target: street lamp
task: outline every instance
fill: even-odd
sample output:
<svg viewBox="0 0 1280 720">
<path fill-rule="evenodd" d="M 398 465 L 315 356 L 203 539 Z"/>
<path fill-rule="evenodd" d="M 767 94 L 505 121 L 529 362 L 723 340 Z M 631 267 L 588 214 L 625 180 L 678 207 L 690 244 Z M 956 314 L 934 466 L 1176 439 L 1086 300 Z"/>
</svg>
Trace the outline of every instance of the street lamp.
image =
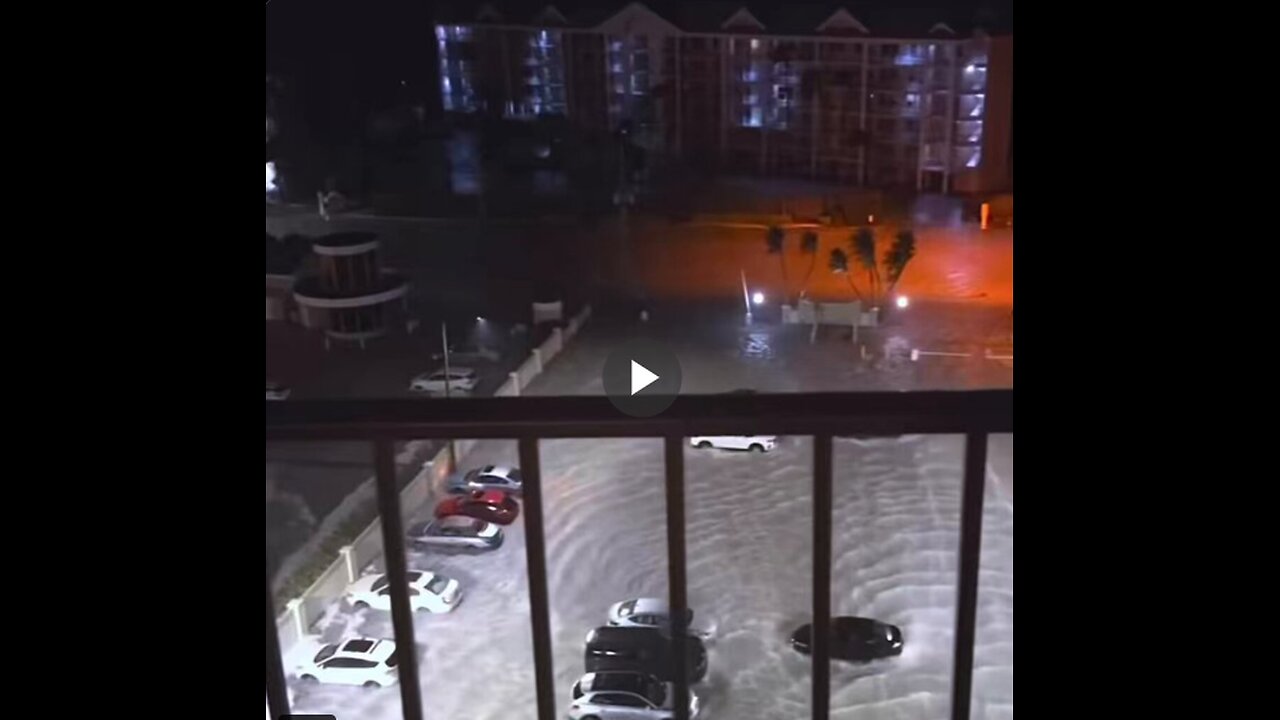
<svg viewBox="0 0 1280 720">
<path fill-rule="evenodd" d="M 906 295 L 901 295 L 896 298 L 895 304 L 898 308 L 903 309 L 907 308 L 909 305 L 909 299 Z"/>
<path fill-rule="evenodd" d="M 752 302 L 756 305 L 760 305 L 764 303 L 765 297 L 763 293 L 759 291 L 755 291 L 752 296 Z"/>
<path fill-rule="evenodd" d="M 447 323 L 442 321 L 441 326 L 441 332 L 445 375 L 444 379 L 445 395 L 447 401 L 451 396 L 450 390 L 452 378 L 449 365 L 449 348 L 447 332 Z M 448 439 L 447 444 L 449 450 L 450 466 L 450 472 L 456 472 L 457 468 L 457 461 L 453 439 Z"/>
</svg>

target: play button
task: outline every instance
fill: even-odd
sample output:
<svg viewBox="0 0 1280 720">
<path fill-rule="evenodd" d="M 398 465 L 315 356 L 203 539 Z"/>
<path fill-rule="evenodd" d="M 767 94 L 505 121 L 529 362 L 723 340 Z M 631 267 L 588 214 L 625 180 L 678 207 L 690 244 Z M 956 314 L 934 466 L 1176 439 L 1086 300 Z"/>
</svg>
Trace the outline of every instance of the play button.
<svg viewBox="0 0 1280 720">
<path fill-rule="evenodd" d="M 631 362 L 631 394 L 633 397 L 636 393 L 655 382 L 660 377 L 633 360 Z"/>
<path fill-rule="evenodd" d="M 660 413 L 669 407 L 680 390 L 681 371 L 677 356 L 661 343 L 645 340 L 629 340 L 615 347 L 606 360 L 602 374 L 605 393 L 616 408 L 632 417 L 650 417 Z"/>
</svg>

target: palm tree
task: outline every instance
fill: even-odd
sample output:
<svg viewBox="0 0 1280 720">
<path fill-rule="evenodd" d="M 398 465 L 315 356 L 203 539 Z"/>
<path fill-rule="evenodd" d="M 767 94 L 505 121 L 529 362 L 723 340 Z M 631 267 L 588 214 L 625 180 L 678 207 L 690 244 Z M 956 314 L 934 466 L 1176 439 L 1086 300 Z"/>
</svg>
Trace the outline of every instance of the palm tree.
<svg viewBox="0 0 1280 720">
<path fill-rule="evenodd" d="M 870 227 L 860 227 L 854 234 L 850 242 L 852 252 L 858 263 L 867 271 L 869 280 L 871 286 L 870 291 L 873 300 L 878 302 L 881 298 L 880 290 L 881 286 L 879 269 L 876 256 L 876 241 L 874 233 Z"/>
<path fill-rule="evenodd" d="M 840 274 L 844 275 L 850 287 L 859 301 L 864 301 L 863 297 L 853 281 L 852 275 L 849 271 L 848 255 L 840 248 L 833 248 L 829 257 L 829 269 L 835 274 Z"/>
<path fill-rule="evenodd" d="M 770 226 L 767 231 L 766 236 L 766 246 L 768 254 L 778 254 L 782 271 L 783 283 L 783 294 L 784 302 L 789 299 L 789 286 L 788 277 L 785 259 L 785 232 L 782 228 L 775 226 Z"/>
<path fill-rule="evenodd" d="M 916 240 L 913 232 L 909 229 L 898 232 L 893 243 L 884 256 L 883 261 L 889 281 L 888 293 L 891 294 L 898 281 L 901 277 L 907 265 L 916 253 Z"/>
<path fill-rule="evenodd" d="M 810 263 L 800 295 L 801 300 L 806 295 L 810 280 L 815 267 L 819 240 L 817 233 L 811 230 L 803 232 L 801 239 L 800 248 L 802 253 L 810 255 Z"/>
</svg>

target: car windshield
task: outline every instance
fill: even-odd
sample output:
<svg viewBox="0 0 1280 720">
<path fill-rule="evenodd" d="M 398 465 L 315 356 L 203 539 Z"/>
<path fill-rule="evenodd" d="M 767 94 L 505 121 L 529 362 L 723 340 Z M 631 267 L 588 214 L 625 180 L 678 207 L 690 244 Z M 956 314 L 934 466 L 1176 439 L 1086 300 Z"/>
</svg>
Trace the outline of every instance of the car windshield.
<svg viewBox="0 0 1280 720">
<path fill-rule="evenodd" d="M 439 575 L 435 575 L 426 585 L 426 589 L 432 593 L 439 594 L 444 591 L 448 584 L 448 579 Z"/>
<path fill-rule="evenodd" d="M 335 654 L 339 646 L 335 644 L 331 644 L 323 647 L 317 654 L 314 659 L 314 662 L 318 664 L 331 657 Z"/>
<path fill-rule="evenodd" d="M 619 609 L 619 615 L 624 618 L 630 616 L 634 611 L 637 600 L 630 600 L 622 603 Z"/>
</svg>

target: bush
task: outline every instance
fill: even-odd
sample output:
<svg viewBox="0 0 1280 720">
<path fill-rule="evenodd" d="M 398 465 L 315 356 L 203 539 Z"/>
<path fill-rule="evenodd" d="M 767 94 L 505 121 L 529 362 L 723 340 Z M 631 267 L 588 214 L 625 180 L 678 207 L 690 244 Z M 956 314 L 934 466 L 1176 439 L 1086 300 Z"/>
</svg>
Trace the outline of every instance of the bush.
<svg viewBox="0 0 1280 720">
<path fill-rule="evenodd" d="M 288 601 L 298 597 L 320 577 L 339 556 L 340 549 L 352 543 L 378 516 L 376 500 L 372 499 L 362 504 L 345 520 L 320 542 L 314 554 L 281 584 L 280 588 L 275 594 L 276 609 L 284 608 Z"/>
</svg>

